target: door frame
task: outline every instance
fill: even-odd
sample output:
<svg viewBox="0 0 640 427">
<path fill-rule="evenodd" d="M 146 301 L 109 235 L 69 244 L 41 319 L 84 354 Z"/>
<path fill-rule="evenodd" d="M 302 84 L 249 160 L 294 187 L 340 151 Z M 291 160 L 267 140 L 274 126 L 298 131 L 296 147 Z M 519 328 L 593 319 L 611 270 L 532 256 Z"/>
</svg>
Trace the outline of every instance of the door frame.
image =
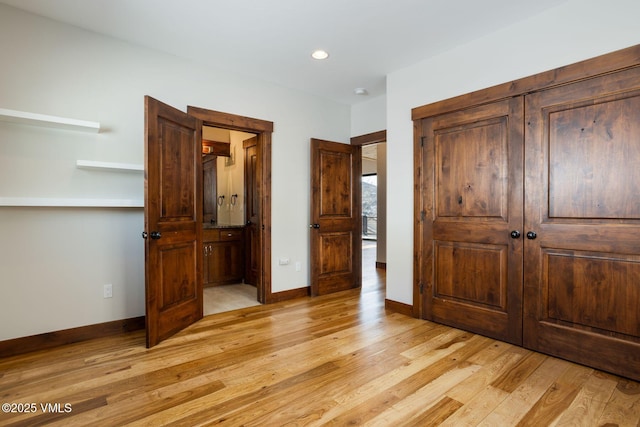
<svg viewBox="0 0 640 427">
<path fill-rule="evenodd" d="M 355 136 L 350 138 L 350 144 L 363 147 L 364 146 L 386 143 L 387 141 L 387 129 L 382 130 L 366 134 Z M 386 262 L 382 264 L 376 261 L 376 268 L 381 268 L 386 270 Z M 385 237 L 386 235 L 386 215 L 384 219 L 385 223 Z M 360 209 L 362 215 L 362 201 L 361 199 Z M 390 301 L 386 300 L 385 305 Z M 385 244 L 386 242 L 386 236 L 385 238 Z"/>
<path fill-rule="evenodd" d="M 350 138 L 350 144 L 353 145 L 363 146 L 367 145 L 371 145 L 379 143 L 385 143 L 387 140 L 387 133 L 386 129 L 375 132 L 367 134 L 356 136 Z"/>
<path fill-rule="evenodd" d="M 271 260 L 272 255 L 271 238 L 271 214 L 272 210 L 271 183 L 272 145 L 273 122 L 216 111 L 193 106 L 187 106 L 187 113 L 201 120 L 204 125 L 257 134 L 258 166 L 257 183 L 259 195 L 259 231 L 261 250 L 258 264 L 257 291 L 257 298 L 260 303 L 265 304 L 273 302 Z"/>
</svg>

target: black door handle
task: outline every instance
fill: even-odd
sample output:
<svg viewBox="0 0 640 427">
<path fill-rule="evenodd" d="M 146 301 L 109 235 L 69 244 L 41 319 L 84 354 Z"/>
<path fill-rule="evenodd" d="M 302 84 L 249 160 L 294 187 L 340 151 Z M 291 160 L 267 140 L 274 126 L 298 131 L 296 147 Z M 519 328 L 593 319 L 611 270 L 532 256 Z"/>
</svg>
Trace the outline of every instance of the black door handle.
<svg viewBox="0 0 640 427">
<path fill-rule="evenodd" d="M 531 231 L 528 231 L 526 235 L 527 239 L 532 240 L 536 239 L 537 235 L 535 232 Z"/>
<path fill-rule="evenodd" d="M 309 227 L 311 228 L 318 229 L 320 228 L 320 224 L 314 223 L 316 224 L 310 224 Z"/>
<path fill-rule="evenodd" d="M 147 239 L 148 235 L 149 234 L 145 231 L 144 230 L 141 234 L 141 236 L 143 239 Z"/>
<path fill-rule="evenodd" d="M 156 240 L 161 238 L 161 233 L 158 231 L 152 231 L 149 235 L 152 239 Z"/>
<path fill-rule="evenodd" d="M 515 239 L 519 238 L 521 234 L 520 233 L 518 230 L 513 230 L 512 232 L 511 230 L 510 236 Z"/>
</svg>

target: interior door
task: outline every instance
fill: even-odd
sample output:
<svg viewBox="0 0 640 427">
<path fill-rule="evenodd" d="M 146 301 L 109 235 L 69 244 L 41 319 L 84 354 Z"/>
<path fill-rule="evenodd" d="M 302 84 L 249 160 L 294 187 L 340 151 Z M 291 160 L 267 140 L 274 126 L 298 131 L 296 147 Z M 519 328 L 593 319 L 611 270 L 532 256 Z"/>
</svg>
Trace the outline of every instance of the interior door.
<svg viewBox="0 0 640 427">
<path fill-rule="evenodd" d="M 421 221 L 424 256 L 419 262 L 420 270 L 417 275 L 422 282 L 422 317 L 431 320 L 517 344 L 522 344 L 523 176 L 523 100 L 519 97 L 422 120 L 422 137 L 420 150 L 423 191 L 417 203 L 422 205 Z"/>
<path fill-rule="evenodd" d="M 245 163 L 244 167 L 245 181 L 245 218 L 246 216 L 245 236 L 246 242 L 245 247 L 246 251 L 245 258 L 246 267 L 245 272 L 245 283 L 256 286 L 259 271 L 260 251 L 260 234 L 258 229 L 259 225 L 259 200 L 257 178 L 258 169 L 257 168 L 257 148 L 258 138 L 255 136 L 242 142 L 245 153 Z"/>
<path fill-rule="evenodd" d="M 218 207 L 217 202 L 217 156 L 209 154 L 202 158 L 203 178 L 203 223 L 216 224 L 217 222 L 217 211 Z"/>
<path fill-rule="evenodd" d="M 201 122 L 187 114 L 147 96 L 145 100 L 145 232 L 145 275 L 147 347 L 153 346 L 201 318 L 203 314 L 202 263 L 202 201 Z"/>
<path fill-rule="evenodd" d="M 311 293 L 315 296 L 360 287 L 361 283 L 361 226 L 361 147 L 316 139 L 311 139 L 311 202 L 310 249 Z"/>
<path fill-rule="evenodd" d="M 640 195 L 640 69 L 631 69 L 526 96 L 526 231 L 529 238 L 525 243 L 525 331 L 524 345 L 532 349 L 640 380 Z"/>
</svg>

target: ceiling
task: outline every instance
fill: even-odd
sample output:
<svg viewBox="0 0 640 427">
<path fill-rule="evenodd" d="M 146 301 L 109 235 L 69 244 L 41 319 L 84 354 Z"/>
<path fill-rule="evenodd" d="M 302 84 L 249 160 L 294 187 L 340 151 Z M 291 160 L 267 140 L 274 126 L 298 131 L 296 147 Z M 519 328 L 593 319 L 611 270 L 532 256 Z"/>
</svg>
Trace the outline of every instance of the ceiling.
<svg viewBox="0 0 640 427">
<path fill-rule="evenodd" d="M 199 62 L 219 70 L 245 75 L 347 104 L 355 104 L 385 93 L 385 75 L 525 19 L 569 0 L 258 0 L 0 0 L 8 5 L 109 36 Z M 321 48 L 329 51 L 330 57 L 323 61 L 311 59 L 311 51 Z M 366 88 L 368 95 L 354 95 L 355 88 Z"/>
</svg>

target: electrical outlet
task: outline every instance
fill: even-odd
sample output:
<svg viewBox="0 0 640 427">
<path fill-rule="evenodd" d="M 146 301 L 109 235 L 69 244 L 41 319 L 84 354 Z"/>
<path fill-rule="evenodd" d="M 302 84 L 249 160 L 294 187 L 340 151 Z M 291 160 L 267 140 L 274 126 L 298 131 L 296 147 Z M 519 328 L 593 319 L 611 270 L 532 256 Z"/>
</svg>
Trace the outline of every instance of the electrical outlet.
<svg viewBox="0 0 640 427">
<path fill-rule="evenodd" d="M 103 290 L 103 297 L 106 298 L 112 298 L 113 295 L 112 284 L 105 284 Z"/>
</svg>

